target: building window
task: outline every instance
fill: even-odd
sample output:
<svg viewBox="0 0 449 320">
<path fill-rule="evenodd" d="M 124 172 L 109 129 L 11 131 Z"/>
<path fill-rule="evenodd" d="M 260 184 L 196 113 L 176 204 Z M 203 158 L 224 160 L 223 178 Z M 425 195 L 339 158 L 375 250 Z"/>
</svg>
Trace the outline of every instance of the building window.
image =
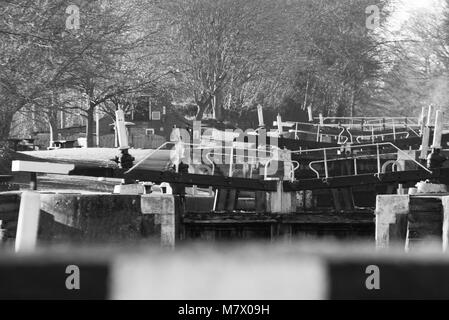
<svg viewBox="0 0 449 320">
<path fill-rule="evenodd" d="M 160 111 L 155 111 L 153 112 L 152 113 L 152 120 L 159 120 L 161 119 L 161 115 Z"/>
</svg>

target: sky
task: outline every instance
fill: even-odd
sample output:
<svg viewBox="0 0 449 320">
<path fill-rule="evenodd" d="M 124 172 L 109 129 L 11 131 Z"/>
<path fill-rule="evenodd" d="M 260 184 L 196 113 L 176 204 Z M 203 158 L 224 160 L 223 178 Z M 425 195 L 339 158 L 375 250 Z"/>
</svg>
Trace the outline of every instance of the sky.
<svg viewBox="0 0 449 320">
<path fill-rule="evenodd" d="M 444 0 L 395 0 L 395 7 L 394 12 L 391 17 L 390 22 L 393 29 L 398 29 L 402 23 L 406 22 L 408 18 L 415 13 L 422 11 L 441 12 Z"/>
</svg>

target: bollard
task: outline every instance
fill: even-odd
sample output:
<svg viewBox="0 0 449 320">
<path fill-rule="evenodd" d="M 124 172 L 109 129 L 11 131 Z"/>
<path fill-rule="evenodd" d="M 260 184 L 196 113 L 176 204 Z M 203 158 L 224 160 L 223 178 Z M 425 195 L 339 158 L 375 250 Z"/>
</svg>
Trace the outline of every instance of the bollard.
<svg viewBox="0 0 449 320">
<path fill-rule="evenodd" d="M 40 211 L 40 194 L 36 192 L 26 191 L 22 193 L 20 205 L 17 229 L 15 247 L 15 252 L 20 252 L 31 251 L 35 249 L 37 240 L 38 232 L 39 221 Z"/>
</svg>

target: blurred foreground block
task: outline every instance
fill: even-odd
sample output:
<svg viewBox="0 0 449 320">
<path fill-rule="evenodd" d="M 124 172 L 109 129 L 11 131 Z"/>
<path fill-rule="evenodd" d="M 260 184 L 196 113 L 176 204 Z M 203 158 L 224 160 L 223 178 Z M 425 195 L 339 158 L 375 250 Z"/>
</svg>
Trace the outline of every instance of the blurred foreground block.
<svg viewBox="0 0 449 320">
<path fill-rule="evenodd" d="M 362 248 L 349 252 L 342 247 L 331 249 L 335 253 L 312 254 L 295 249 L 287 250 L 283 248 L 275 250 L 262 246 L 244 247 L 237 250 L 215 250 L 199 247 L 194 250 L 178 251 L 170 253 L 146 251 L 131 253 L 127 249 L 111 255 L 95 251 L 71 255 L 58 253 L 6 256 L 0 257 L 0 299 L 132 299 L 249 300 L 260 300 L 341 299 L 449 299 L 449 258 L 442 255 L 417 255 L 396 253 L 360 255 L 369 248 Z M 69 266 L 79 268 L 79 290 L 67 288 L 67 282 L 73 274 L 67 271 Z M 373 274 L 370 270 L 378 270 L 377 278 L 378 288 L 372 288 Z M 317 247 L 313 251 L 322 251 Z"/>
</svg>

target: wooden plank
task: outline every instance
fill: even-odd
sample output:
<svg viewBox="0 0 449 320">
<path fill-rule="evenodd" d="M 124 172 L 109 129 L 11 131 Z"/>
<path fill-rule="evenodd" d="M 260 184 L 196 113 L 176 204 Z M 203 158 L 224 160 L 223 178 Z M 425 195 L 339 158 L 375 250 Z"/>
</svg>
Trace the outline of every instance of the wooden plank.
<svg viewBox="0 0 449 320">
<path fill-rule="evenodd" d="M 16 160 L 12 162 L 12 172 L 23 172 L 42 173 L 63 174 L 67 174 L 75 168 L 75 164 L 48 163 L 50 162 L 38 162 L 26 161 Z"/>
<path fill-rule="evenodd" d="M 433 238 L 442 240 L 443 226 L 443 210 L 441 198 L 435 197 L 412 197 L 410 200 L 411 209 L 408 215 L 408 221 L 406 245 L 406 249 L 412 249 L 417 245 L 418 245 L 427 238 Z"/>
<path fill-rule="evenodd" d="M 228 199 L 226 205 L 226 210 L 230 212 L 234 211 L 235 209 L 238 197 L 238 193 L 237 190 L 233 189 L 229 189 L 231 190 L 228 190 Z"/>
</svg>

